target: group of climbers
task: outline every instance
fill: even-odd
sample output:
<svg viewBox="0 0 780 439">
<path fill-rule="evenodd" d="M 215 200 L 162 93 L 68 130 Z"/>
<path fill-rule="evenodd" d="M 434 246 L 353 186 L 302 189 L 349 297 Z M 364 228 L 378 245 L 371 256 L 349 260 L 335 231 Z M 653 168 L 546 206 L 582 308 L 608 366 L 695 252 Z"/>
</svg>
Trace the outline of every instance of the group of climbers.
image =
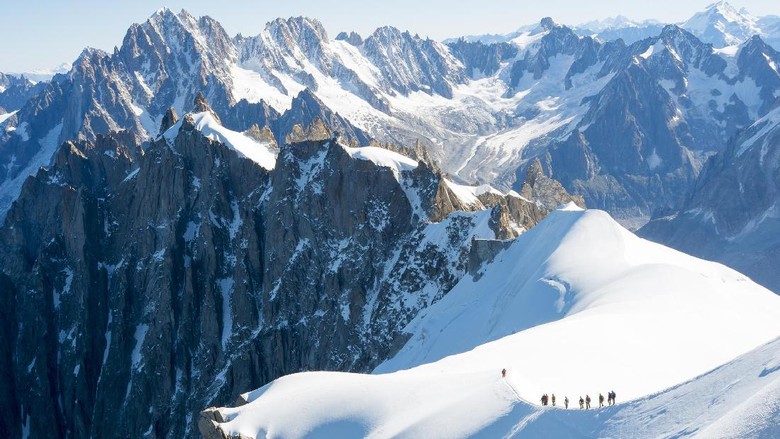
<svg viewBox="0 0 780 439">
<path fill-rule="evenodd" d="M 589 395 L 586 395 L 584 399 L 580 395 L 579 402 L 580 409 L 591 409 L 591 399 Z M 615 401 L 616 395 L 614 391 L 608 392 L 608 396 L 607 400 L 609 405 L 614 405 Z M 599 394 L 599 408 L 604 407 L 604 398 L 603 394 Z"/>
<path fill-rule="evenodd" d="M 553 405 L 551 406 L 556 406 L 556 398 L 555 394 L 548 395 L 545 392 L 540 399 L 542 406 Z M 581 395 L 579 401 L 579 405 L 580 409 L 591 409 L 591 400 L 590 396 L 586 394 L 584 399 Z M 609 391 L 607 395 L 607 404 L 611 406 L 616 403 L 616 393 L 613 391 Z M 599 393 L 599 408 L 603 408 L 605 399 L 603 394 Z M 564 396 L 564 407 L 568 410 L 569 402 L 568 396 Z M 503 378 L 505 378 L 507 374 L 507 369 L 502 369 L 501 373 Z"/>
<path fill-rule="evenodd" d="M 579 401 L 579 405 L 580 409 L 591 409 L 591 399 L 589 395 L 586 395 L 584 399 L 580 395 Z M 614 391 L 608 392 L 608 396 L 607 400 L 609 405 L 614 405 L 615 401 L 616 395 Z M 599 393 L 599 408 L 604 407 L 604 395 Z"/>
<path fill-rule="evenodd" d="M 554 394 L 549 395 L 544 393 L 541 398 L 541 405 L 545 406 L 549 405 L 556 406 L 556 398 Z M 591 399 L 589 395 L 586 395 L 584 399 L 581 395 L 579 401 L 579 405 L 580 409 L 591 409 Z M 608 405 L 615 405 L 615 392 L 611 390 L 608 394 Z M 604 407 L 604 398 L 603 394 L 599 394 L 599 408 Z M 569 401 L 568 397 L 564 396 L 564 407 L 568 410 Z"/>
</svg>

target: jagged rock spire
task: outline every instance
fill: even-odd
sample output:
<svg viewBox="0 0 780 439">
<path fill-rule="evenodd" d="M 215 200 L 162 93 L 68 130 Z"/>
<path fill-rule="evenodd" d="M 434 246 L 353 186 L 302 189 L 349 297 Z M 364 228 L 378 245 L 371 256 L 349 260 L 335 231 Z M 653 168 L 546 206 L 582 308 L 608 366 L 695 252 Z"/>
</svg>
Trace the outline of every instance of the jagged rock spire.
<svg viewBox="0 0 780 439">
<path fill-rule="evenodd" d="M 259 142 L 268 144 L 271 149 L 278 151 L 278 144 L 274 135 L 268 126 L 261 128 L 255 122 L 249 129 L 244 132 L 244 136 L 245 135 Z"/>
<path fill-rule="evenodd" d="M 287 144 L 304 141 L 305 139 L 305 134 L 303 129 L 300 124 L 295 124 L 285 138 L 285 143 Z"/>
<path fill-rule="evenodd" d="M 536 185 L 536 183 L 540 178 L 544 176 L 543 168 L 540 160 L 536 157 L 528 169 L 525 182 L 532 187 Z"/>
<path fill-rule="evenodd" d="M 586 208 L 584 200 L 581 196 L 569 194 L 560 182 L 546 175 L 540 160 L 536 157 L 529 167 L 526 175 L 526 179 L 521 188 L 520 194 L 527 199 L 532 200 L 542 205 L 548 210 L 556 209 L 560 205 L 572 201 L 580 207 Z"/>
<path fill-rule="evenodd" d="M 308 127 L 306 132 L 306 136 L 307 140 L 314 140 L 314 141 L 330 139 L 332 135 L 332 132 L 324 123 L 319 117 L 316 117 Z"/>
<path fill-rule="evenodd" d="M 318 116 L 311 122 L 305 130 L 300 124 L 295 124 L 285 138 L 285 143 L 294 143 L 308 140 L 313 141 L 317 141 L 329 139 L 332 137 L 332 132 Z"/>
<path fill-rule="evenodd" d="M 207 112 L 211 113 L 214 118 L 217 122 L 221 124 L 221 121 L 219 117 L 213 110 L 208 103 L 205 97 L 202 92 L 198 92 L 195 98 L 194 103 L 194 107 L 193 112 L 196 113 Z"/>
<path fill-rule="evenodd" d="M 171 127 L 177 123 L 179 119 L 178 115 L 173 107 L 169 107 L 164 116 L 162 120 L 159 132 L 159 135 L 161 135 Z"/>
<path fill-rule="evenodd" d="M 336 40 L 341 40 L 345 41 L 354 46 L 359 46 L 363 44 L 363 38 L 356 32 L 353 31 L 348 34 L 346 32 L 342 32 L 337 35 Z"/>
</svg>

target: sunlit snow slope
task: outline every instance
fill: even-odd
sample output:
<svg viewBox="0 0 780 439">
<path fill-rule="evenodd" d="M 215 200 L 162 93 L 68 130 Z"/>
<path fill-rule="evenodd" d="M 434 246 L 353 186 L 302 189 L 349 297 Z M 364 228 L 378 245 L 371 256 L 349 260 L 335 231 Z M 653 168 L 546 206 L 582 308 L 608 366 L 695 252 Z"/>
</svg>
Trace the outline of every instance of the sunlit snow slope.
<svg viewBox="0 0 780 439">
<path fill-rule="evenodd" d="M 331 373 L 306 373 L 285 377 L 247 395 L 250 404 L 234 409 L 222 409 L 224 431 L 271 437 L 331 436 L 348 437 L 430 437 L 575 436 L 653 437 L 693 429 L 711 428 L 728 437 L 729 431 L 745 431 L 766 420 L 735 415 L 752 396 L 775 402 L 763 411 L 775 414 L 779 400 L 776 371 L 780 370 L 777 342 L 694 381 L 666 391 L 728 362 L 780 336 L 780 298 L 725 266 L 700 260 L 638 238 L 600 211 L 581 211 L 570 207 L 553 213 L 539 225 L 520 237 L 476 278 L 466 277 L 449 293 L 408 326 L 411 338 L 396 356 L 378 367 L 374 375 Z M 534 404 L 544 392 L 569 397 L 575 406 L 580 395 L 590 394 L 596 406 L 597 394 L 616 390 L 619 402 L 634 400 L 600 413 L 543 409 Z M 677 405 L 675 416 L 662 414 L 667 405 Z M 507 379 L 500 379 L 500 369 L 508 368 Z"/>
<path fill-rule="evenodd" d="M 236 132 L 223 127 L 214 117 L 210 112 L 205 112 L 196 113 L 191 115 L 193 122 L 194 128 L 202 133 L 206 137 L 212 140 L 217 141 L 236 151 L 242 156 L 248 158 L 268 170 L 275 168 L 276 153 L 271 149 L 269 144 L 257 141 L 249 137 L 242 133 Z M 168 129 L 163 135 L 170 145 L 173 143 L 186 118 L 183 118 Z"/>
</svg>

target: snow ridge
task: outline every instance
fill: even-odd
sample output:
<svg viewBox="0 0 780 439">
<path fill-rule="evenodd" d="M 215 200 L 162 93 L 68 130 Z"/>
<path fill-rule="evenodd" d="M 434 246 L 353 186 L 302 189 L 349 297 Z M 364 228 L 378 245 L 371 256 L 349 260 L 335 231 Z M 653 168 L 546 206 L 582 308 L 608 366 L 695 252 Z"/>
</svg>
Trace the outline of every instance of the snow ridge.
<svg viewBox="0 0 780 439">
<path fill-rule="evenodd" d="M 249 404 L 232 409 L 219 409 L 225 421 L 218 428 L 227 433 L 263 437 L 271 432 L 288 437 L 400 437 L 483 437 L 556 435 L 657 437 L 691 429 L 729 435 L 751 431 L 773 431 L 777 404 L 752 417 L 740 416 L 762 401 L 779 402 L 775 389 L 779 388 L 780 298 L 730 269 L 642 240 L 618 225 L 605 212 L 567 208 L 556 212 L 519 238 L 476 278 L 467 276 L 444 298 L 420 314 L 406 329 L 412 336 L 399 353 L 369 375 L 312 371 L 284 377 L 243 396 Z M 587 393 L 593 398 L 614 388 L 621 404 L 598 411 L 560 410 L 539 407 L 534 403 L 543 392 L 569 397 L 572 403 Z M 708 403 L 700 395 L 720 393 L 725 385 L 727 397 Z M 659 411 L 677 407 L 673 415 L 656 418 Z M 502 380 L 501 368 L 510 371 Z"/>
</svg>

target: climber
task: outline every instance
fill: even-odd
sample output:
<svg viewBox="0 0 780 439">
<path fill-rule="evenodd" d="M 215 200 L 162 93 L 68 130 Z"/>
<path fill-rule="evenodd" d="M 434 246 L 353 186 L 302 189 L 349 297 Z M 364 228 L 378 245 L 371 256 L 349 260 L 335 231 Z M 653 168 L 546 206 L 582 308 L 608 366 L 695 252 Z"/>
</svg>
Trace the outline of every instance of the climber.
<svg viewBox="0 0 780 439">
<path fill-rule="evenodd" d="M 567 410 L 568 408 L 569 400 L 567 396 L 565 396 L 564 401 L 564 405 Z"/>
</svg>

